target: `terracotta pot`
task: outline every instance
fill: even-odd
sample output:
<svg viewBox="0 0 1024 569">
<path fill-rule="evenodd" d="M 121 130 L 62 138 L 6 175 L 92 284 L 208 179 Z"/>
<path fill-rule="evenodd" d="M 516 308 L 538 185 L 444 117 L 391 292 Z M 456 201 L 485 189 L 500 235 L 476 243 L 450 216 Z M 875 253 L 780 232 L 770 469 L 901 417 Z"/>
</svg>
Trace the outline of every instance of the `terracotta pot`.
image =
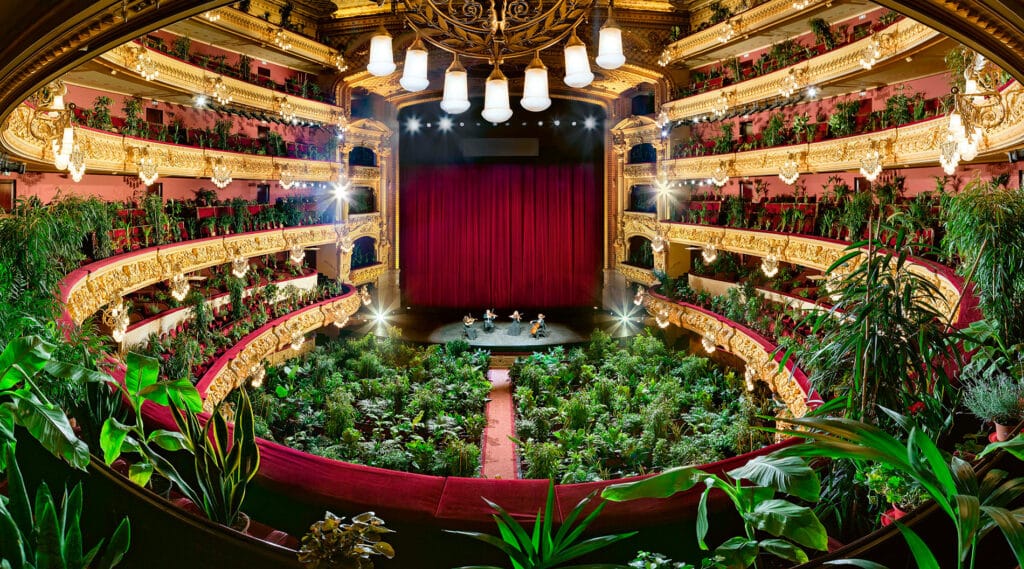
<svg viewBox="0 0 1024 569">
<path fill-rule="evenodd" d="M 907 515 L 907 512 L 905 512 L 894 505 L 881 516 L 881 522 L 882 526 L 886 526 L 891 525 L 895 521 Z"/>
<path fill-rule="evenodd" d="M 1013 426 L 1008 425 L 1004 425 L 994 422 L 995 432 L 994 433 L 996 441 L 1000 442 L 1008 440 L 1010 437 Z"/>
<path fill-rule="evenodd" d="M 250 527 L 252 519 L 248 515 L 243 512 L 239 512 L 234 524 L 230 528 L 241 533 L 247 533 Z"/>
</svg>

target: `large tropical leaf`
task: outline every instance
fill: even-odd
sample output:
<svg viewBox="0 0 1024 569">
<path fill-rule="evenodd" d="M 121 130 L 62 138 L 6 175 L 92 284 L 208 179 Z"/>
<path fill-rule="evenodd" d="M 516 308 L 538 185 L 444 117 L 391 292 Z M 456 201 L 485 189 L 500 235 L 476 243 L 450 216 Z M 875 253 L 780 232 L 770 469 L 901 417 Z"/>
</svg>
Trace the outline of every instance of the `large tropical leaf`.
<svg viewBox="0 0 1024 569">
<path fill-rule="evenodd" d="M 101 429 L 100 440 L 99 440 L 105 463 L 108 465 L 112 464 L 121 454 L 125 439 L 131 430 L 130 427 L 121 423 L 112 417 L 108 417 L 105 421 Z"/>
<path fill-rule="evenodd" d="M 787 541 L 779 539 L 767 539 L 759 542 L 759 548 L 763 551 L 767 552 L 777 557 L 797 563 L 805 563 L 809 560 L 807 554 L 800 548 Z"/>
<path fill-rule="evenodd" d="M 769 455 L 756 457 L 749 461 L 745 465 L 727 472 L 729 476 L 735 479 L 743 479 L 748 480 L 760 486 L 769 487 L 781 492 L 812 502 L 818 501 L 820 494 L 820 484 L 817 474 L 799 457 L 785 457 Z"/>
<path fill-rule="evenodd" d="M 13 401 L 17 421 L 52 454 L 67 461 L 71 466 L 83 470 L 88 466 L 90 459 L 88 446 L 76 436 L 64 412 L 58 406 L 40 401 L 34 393 L 24 389 L 16 392 Z"/>
<path fill-rule="evenodd" d="M 1024 565 L 1024 528 L 1018 518 L 1011 512 L 1003 508 L 997 508 L 984 505 L 981 509 L 988 517 L 992 519 L 1002 532 L 1015 556 L 1019 565 Z"/>
<path fill-rule="evenodd" d="M 918 534 L 906 526 L 899 522 L 895 522 L 895 524 L 904 537 L 919 569 L 940 569 L 940 565 L 932 552 L 926 542 L 924 542 Z"/>
<path fill-rule="evenodd" d="M 187 409 L 192 412 L 197 413 L 202 410 L 202 399 L 198 391 L 188 378 L 182 378 L 176 380 L 157 382 L 145 387 L 138 392 L 139 396 L 145 399 L 161 405 L 168 405 L 169 400 L 173 400 L 178 406 Z"/>
<path fill-rule="evenodd" d="M 31 379 L 38 371 L 42 369 L 50 358 L 54 345 L 45 342 L 37 336 L 27 336 L 11 340 L 0 355 L 0 391 L 8 389 L 24 381 Z"/>
<path fill-rule="evenodd" d="M 758 530 L 765 531 L 777 537 L 784 537 L 804 546 L 823 551 L 827 549 L 827 532 L 823 525 L 811 509 L 780 499 L 771 499 L 759 503 L 752 512 L 742 512 L 744 519 Z"/>
<path fill-rule="evenodd" d="M 159 375 L 159 364 L 158 360 L 129 351 L 126 357 L 125 387 L 134 407 L 139 408 L 143 398 L 142 391 L 157 383 Z"/>
<path fill-rule="evenodd" d="M 118 526 L 110 540 L 102 556 L 93 569 L 110 569 L 120 563 L 130 546 L 131 537 L 130 524 L 128 519 L 124 518 Z"/>
<path fill-rule="evenodd" d="M 758 541 L 738 536 L 728 540 L 715 549 L 715 556 L 720 557 L 724 565 L 730 569 L 742 569 L 748 567 L 753 564 L 757 557 L 758 551 Z"/>
<path fill-rule="evenodd" d="M 672 468 L 652 477 L 633 482 L 615 484 L 605 487 L 600 494 L 602 498 L 612 501 L 624 501 L 642 498 L 667 498 L 679 492 L 688 490 L 711 475 L 693 467 L 688 466 Z"/>
</svg>

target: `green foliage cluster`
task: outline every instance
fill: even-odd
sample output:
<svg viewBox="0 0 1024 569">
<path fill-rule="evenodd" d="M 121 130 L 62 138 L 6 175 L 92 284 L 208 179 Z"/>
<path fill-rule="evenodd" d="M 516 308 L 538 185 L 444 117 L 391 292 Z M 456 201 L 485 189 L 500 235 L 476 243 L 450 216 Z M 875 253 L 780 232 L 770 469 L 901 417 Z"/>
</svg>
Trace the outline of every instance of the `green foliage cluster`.
<svg viewBox="0 0 1024 569">
<path fill-rule="evenodd" d="M 480 468 L 479 442 L 486 423 L 484 407 L 491 385 L 484 375 L 489 355 L 483 351 L 470 351 L 468 343 L 461 341 L 423 348 L 409 345 L 394 337 L 381 338 L 369 335 L 358 339 L 341 339 L 320 345 L 310 354 L 285 366 L 268 368 L 264 389 L 254 390 L 253 399 L 257 412 L 257 430 L 260 436 L 277 440 L 293 448 L 334 459 L 397 470 L 437 475 L 475 476 Z"/>
<path fill-rule="evenodd" d="M 566 483 L 625 477 L 678 464 L 710 462 L 761 447 L 767 439 L 750 427 L 759 411 L 744 393 L 734 373 L 724 371 L 705 358 L 680 354 L 668 349 L 661 340 L 645 332 L 623 347 L 604 333 L 596 330 L 588 346 L 567 351 L 560 347 L 517 360 L 510 373 L 515 389 L 517 433 L 522 445 L 523 474 L 527 478 L 554 478 Z"/>
</svg>

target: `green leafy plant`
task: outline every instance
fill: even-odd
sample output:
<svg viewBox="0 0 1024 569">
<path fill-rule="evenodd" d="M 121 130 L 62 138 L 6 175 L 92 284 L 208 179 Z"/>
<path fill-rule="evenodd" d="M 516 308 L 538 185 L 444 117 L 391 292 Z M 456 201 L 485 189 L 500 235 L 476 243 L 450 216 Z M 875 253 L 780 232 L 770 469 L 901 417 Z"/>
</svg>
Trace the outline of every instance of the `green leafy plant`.
<svg viewBox="0 0 1024 569">
<path fill-rule="evenodd" d="M 781 145 L 785 143 L 787 138 L 785 132 L 786 128 L 782 113 L 772 113 L 767 123 L 762 132 L 762 141 L 765 147 L 773 147 Z"/>
<path fill-rule="evenodd" d="M 191 44 L 191 38 L 186 35 L 184 36 L 180 36 L 175 38 L 172 43 L 171 54 L 181 60 L 188 61 Z"/>
<path fill-rule="evenodd" d="M 124 121 L 122 129 L 122 134 L 135 137 L 144 138 L 148 137 L 149 131 L 148 124 L 141 115 L 143 106 L 142 99 L 138 97 L 128 97 L 124 99 L 122 109 L 124 116 Z"/>
<path fill-rule="evenodd" d="M 259 467 L 260 455 L 255 439 L 253 410 L 246 390 L 238 390 L 239 396 L 234 425 L 229 438 L 227 423 L 222 413 L 224 400 L 217 405 L 205 425 L 201 425 L 195 412 L 180 408 L 173 398 L 168 400 L 173 417 L 180 431 L 182 447 L 194 456 L 194 485 L 182 483 L 182 479 L 170 478 L 178 484 L 183 494 L 195 503 L 211 520 L 230 527 L 236 523 L 249 482 L 254 478 Z"/>
<path fill-rule="evenodd" d="M 822 18 L 814 18 L 809 21 L 810 28 L 815 37 L 816 42 L 825 46 L 828 51 L 835 49 L 837 42 L 836 38 L 830 25 L 827 21 Z"/>
<path fill-rule="evenodd" d="M 728 153 L 733 151 L 734 137 L 734 125 L 728 122 L 720 124 L 720 135 L 714 139 L 714 143 L 713 152 L 716 154 Z"/>
<path fill-rule="evenodd" d="M 507 555 L 515 569 L 547 569 L 558 567 L 565 569 L 608 569 L 626 567 L 618 564 L 592 564 L 567 566 L 563 564 L 633 536 L 638 532 L 593 537 L 580 541 L 580 537 L 589 525 L 599 516 L 605 504 L 599 504 L 587 515 L 580 520 L 581 516 L 593 500 L 596 492 L 589 495 L 579 502 L 567 516 L 558 530 L 554 531 L 554 512 L 555 492 L 554 481 L 550 480 L 543 513 L 538 512 L 531 535 L 501 506 L 485 498 L 485 502 L 497 512 L 492 516 L 500 531 L 500 537 L 479 532 L 444 530 L 449 533 L 471 537 L 498 548 Z M 501 569 L 493 566 L 472 566 L 461 569 Z"/>
<path fill-rule="evenodd" d="M 6 496 L 0 500 L 0 567 L 7 569 L 108 569 L 119 564 L 130 545 L 130 525 L 127 518 L 123 518 L 104 549 L 104 539 L 87 551 L 83 551 L 82 520 L 83 489 L 79 483 L 57 503 L 45 482 L 37 487 L 34 502 L 29 502 L 29 496 L 12 447 L 7 447 L 3 452 L 7 468 L 7 483 Z"/>
<path fill-rule="evenodd" d="M 113 102 L 109 97 L 103 96 L 99 96 L 94 100 L 93 107 L 88 115 L 87 124 L 89 127 L 107 131 L 113 131 L 113 126 L 112 119 L 110 113 L 110 106 Z"/>
<path fill-rule="evenodd" d="M 298 557 L 299 562 L 311 569 L 374 569 L 373 556 L 382 556 L 391 560 L 395 555 L 395 551 L 391 544 L 383 541 L 383 536 L 394 531 L 385 527 L 385 522 L 372 512 L 365 512 L 352 518 L 351 523 L 345 523 L 343 518 L 327 511 L 324 519 L 313 524 L 302 539 Z"/>
<path fill-rule="evenodd" d="M 854 133 L 856 126 L 856 119 L 860 109 L 860 105 L 859 101 L 853 100 L 854 101 L 840 102 L 836 104 L 832 114 L 829 117 L 828 122 L 830 134 L 835 137 L 847 136 Z"/>
<path fill-rule="evenodd" d="M 906 442 L 897 439 L 877 426 L 850 419 L 828 417 L 792 418 L 786 421 L 807 430 L 782 430 L 783 434 L 807 439 L 807 443 L 780 450 L 776 454 L 783 457 L 824 457 L 887 465 L 906 474 L 916 482 L 954 524 L 957 538 L 956 568 L 973 568 L 978 557 L 976 548 L 981 539 L 997 528 L 1001 531 L 1019 563 L 1024 563 L 1024 526 L 1009 508 L 1012 502 L 1024 493 L 1024 478 L 1009 478 L 1006 471 L 992 468 L 979 477 L 969 463 L 955 456 L 946 457 L 928 435 L 913 427 Z M 939 563 L 927 544 L 915 531 L 897 522 L 897 526 L 904 537 L 919 567 L 938 568 Z M 990 445 L 979 457 L 1002 448 L 1017 454 L 1021 446 L 1018 438 L 1007 443 Z"/>
<path fill-rule="evenodd" d="M 725 477 L 711 474 L 690 466 L 674 468 L 646 479 L 609 486 L 602 491 L 602 497 L 616 502 L 644 498 L 665 498 L 701 485 L 705 486 L 697 510 L 697 541 L 702 550 L 710 549 L 704 541 L 710 528 L 706 501 L 712 490 L 719 490 L 726 494 L 743 519 L 745 535 L 729 539 L 716 548 L 710 561 L 712 567 L 744 568 L 755 565 L 759 556 L 764 553 L 797 563 L 807 562 L 808 557 L 803 548 L 826 551 L 828 537 L 824 526 L 812 509 L 783 498 L 775 498 L 776 494 L 783 494 L 811 502 L 819 500 L 820 483 L 816 473 L 802 459 L 794 457 L 762 456 L 753 459 L 743 466 L 729 471 Z M 774 537 L 760 539 L 759 532 L 766 533 Z M 754 484 L 745 485 L 743 479 Z"/>
</svg>

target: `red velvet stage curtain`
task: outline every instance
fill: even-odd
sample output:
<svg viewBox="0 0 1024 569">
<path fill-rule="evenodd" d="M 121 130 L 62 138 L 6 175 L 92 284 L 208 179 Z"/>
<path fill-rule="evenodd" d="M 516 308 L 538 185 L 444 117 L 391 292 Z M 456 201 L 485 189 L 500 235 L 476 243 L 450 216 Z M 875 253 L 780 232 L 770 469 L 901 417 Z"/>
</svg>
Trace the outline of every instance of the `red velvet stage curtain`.
<svg viewBox="0 0 1024 569">
<path fill-rule="evenodd" d="M 401 281 L 407 305 L 468 308 L 478 312 L 485 308 L 530 309 L 595 305 L 597 300 L 602 244 L 602 194 L 593 164 L 553 165 L 479 165 L 402 166 L 400 212 Z"/>
</svg>

